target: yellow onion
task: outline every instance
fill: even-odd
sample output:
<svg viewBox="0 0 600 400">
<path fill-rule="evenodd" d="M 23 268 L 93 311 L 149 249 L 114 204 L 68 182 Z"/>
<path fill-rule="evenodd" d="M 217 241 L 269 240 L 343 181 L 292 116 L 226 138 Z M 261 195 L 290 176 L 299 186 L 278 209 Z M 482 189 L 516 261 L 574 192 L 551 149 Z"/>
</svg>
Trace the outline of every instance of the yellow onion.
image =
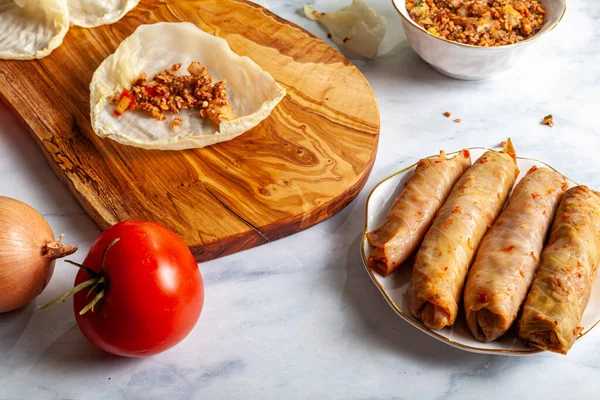
<svg viewBox="0 0 600 400">
<path fill-rule="evenodd" d="M 40 294 L 47 285 L 52 276 L 54 270 L 55 260 L 73 253 L 77 250 L 77 246 L 66 245 L 62 244 L 62 235 L 56 241 L 48 223 L 41 214 L 31 207 L 17 200 L 0 196 L 0 313 L 14 310 L 28 303 Z"/>
</svg>

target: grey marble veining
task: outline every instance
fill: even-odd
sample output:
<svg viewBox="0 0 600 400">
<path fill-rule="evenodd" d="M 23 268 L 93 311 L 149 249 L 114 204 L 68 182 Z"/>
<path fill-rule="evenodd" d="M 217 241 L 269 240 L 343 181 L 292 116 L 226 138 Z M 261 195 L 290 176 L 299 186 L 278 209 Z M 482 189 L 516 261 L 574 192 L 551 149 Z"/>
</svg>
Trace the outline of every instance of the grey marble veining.
<svg viewBox="0 0 600 400">
<path fill-rule="evenodd" d="M 389 0 L 369 0 L 388 19 L 388 32 L 381 49 L 381 55 L 374 61 L 352 58 L 371 84 L 380 104 L 381 136 L 376 164 L 365 188 L 355 201 L 334 217 L 299 234 L 250 250 L 200 265 L 206 284 L 206 304 L 198 325 L 186 340 L 170 351 L 148 359 L 123 359 L 107 355 L 89 345 L 76 327 L 70 301 L 40 313 L 35 307 L 71 288 L 76 270 L 60 261 L 50 285 L 34 304 L 0 317 L 0 399 L 362 399 L 530 399 L 598 398 L 600 367 L 600 330 L 590 333 L 565 357 L 553 354 L 519 358 L 478 355 L 453 349 L 417 331 L 394 315 L 368 277 L 361 264 L 359 249 L 366 197 L 373 186 L 389 174 L 443 148 L 449 151 L 471 146 L 495 146 L 511 135 L 519 154 L 546 161 L 576 181 L 599 189 L 600 109 L 600 3 L 593 0 L 569 0 L 566 17 L 555 30 L 542 39 L 518 68 L 486 82 L 461 82 L 437 74 L 415 54 L 405 40 L 398 17 Z M 63 233 L 82 249 L 71 258 L 80 262 L 99 231 L 50 170 L 34 142 L 4 104 L 0 106 L 0 194 L 23 200 L 44 214 L 56 233 Z M 327 41 L 326 34 L 316 23 L 300 17 L 298 10 L 303 1 L 260 1 L 282 17 L 293 21 Z M 319 9 L 332 10 L 348 1 L 314 1 Z M 539 124 L 543 116 L 552 112 L 557 125 L 553 129 Z M 441 114 L 446 110 L 464 121 L 459 125 Z"/>
</svg>

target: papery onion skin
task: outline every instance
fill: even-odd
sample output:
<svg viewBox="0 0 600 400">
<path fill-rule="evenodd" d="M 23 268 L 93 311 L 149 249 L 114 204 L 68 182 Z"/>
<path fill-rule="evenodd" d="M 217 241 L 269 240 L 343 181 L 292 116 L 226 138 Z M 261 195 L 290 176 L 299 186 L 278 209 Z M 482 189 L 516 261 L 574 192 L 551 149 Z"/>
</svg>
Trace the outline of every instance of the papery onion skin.
<svg viewBox="0 0 600 400">
<path fill-rule="evenodd" d="M 52 230 L 44 217 L 31 207 L 20 201 L 10 198 L 0 196 L 0 313 L 11 311 L 21 307 L 30 302 L 44 290 L 53 275 L 55 259 L 71 254 L 77 250 L 77 246 L 63 245 L 60 240 L 55 240 Z"/>
</svg>

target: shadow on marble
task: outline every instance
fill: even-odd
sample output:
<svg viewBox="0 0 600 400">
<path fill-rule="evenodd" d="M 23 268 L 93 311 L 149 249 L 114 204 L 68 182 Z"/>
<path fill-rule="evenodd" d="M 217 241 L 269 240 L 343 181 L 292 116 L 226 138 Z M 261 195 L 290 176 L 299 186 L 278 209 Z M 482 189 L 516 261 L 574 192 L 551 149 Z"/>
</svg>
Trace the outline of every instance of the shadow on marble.
<svg viewBox="0 0 600 400">
<path fill-rule="evenodd" d="M 406 323 L 392 310 L 369 277 L 362 264 L 360 253 L 361 233 L 353 241 L 348 252 L 347 261 L 347 278 L 343 293 L 344 301 L 362 320 L 365 328 L 370 334 L 360 336 L 361 341 L 372 340 L 375 345 L 397 355 L 399 359 L 413 358 L 426 362 L 434 368 L 442 368 L 464 362 L 484 362 L 495 356 L 483 355 L 465 352 L 451 347 L 432 338 Z"/>
<path fill-rule="evenodd" d="M 417 90 L 421 93 L 426 92 L 430 89 L 435 89 L 439 90 L 441 87 L 457 89 L 472 90 L 473 87 L 483 87 L 488 85 L 493 79 L 478 81 L 464 81 L 450 78 L 436 71 L 419 56 L 412 48 L 407 40 L 400 40 L 391 50 L 375 59 L 364 62 L 355 59 L 351 59 L 372 84 L 382 81 L 389 85 L 392 81 L 399 82 L 406 82 L 406 90 Z"/>
<path fill-rule="evenodd" d="M 377 79 L 385 81 L 395 80 L 396 81 L 408 81 L 412 84 L 416 84 L 436 87 L 442 82 L 447 82 L 451 80 L 433 69 L 414 52 L 406 40 L 399 43 L 387 53 L 367 63 L 359 65 L 359 69 L 368 77 L 370 71 L 377 74 Z"/>
<path fill-rule="evenodd" d="M 127 368 L 143 360 L 139 358 L 131 358 L 116 356 L 100 350 L 90 344 L 80 331 L 76 325 L 70 328 L 60 336 L 45 350 L 32 367 L 30 374 L 31 376 L 46 375 L 50 373 L 60 374 L 68 371 L 76 371 L 82 374 L 101 371 L 105 369 L 114 373 L 120 368 Z"/>
<path fill-rule="evenodd" d="M 34 301 L 16 310 L 6 313 L 0 314 L 0 355 L 8 353 L 16 344 L 28 325 L 31 319 L 35 309 Z"/>
</svg>

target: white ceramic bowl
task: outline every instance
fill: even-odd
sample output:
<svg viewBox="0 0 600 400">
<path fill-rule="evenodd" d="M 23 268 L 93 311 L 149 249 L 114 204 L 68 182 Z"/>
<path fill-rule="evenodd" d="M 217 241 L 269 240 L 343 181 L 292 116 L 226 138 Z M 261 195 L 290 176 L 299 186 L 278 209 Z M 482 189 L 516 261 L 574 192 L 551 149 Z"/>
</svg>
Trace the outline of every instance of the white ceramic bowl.
<svg viewBox="0 0 600 400">
<path fill-rule="evenodd" d="M 361 254 L 364 265 L 369 275 L 388 303 L 401 318 L 411 325 L 428 335 L 451 346 L 470 352 L 487 354 L 525 356 L 539 353 L 543 351 L 529 347 L 516 336 L 514 326 L 504 335 L 496 341 L 485 343 L 480 342 L 473 338 L 468 329 L 462 309 L 460 311 L 456 322 L 453 327 L 448 327 L 438 330 L 433 330 L 426 327 L 412 315 L 408 302 L 407 292 L 410 281 L 412 269 L 411 265 L 404 265 L 396 272 L 386 277 L 381 276 L 368 267 L 368 258 L 372 250 L 366 238 L 366 233 L 374 229 L 382 224 L 394 200 L 398 196 L 406 181 L 414 174 L 416 163 L 395 173 L 375 186 L 367 201 L 365 228 L 361 245 Z M 600 326 L 600 278 L 596 278 L 591 296 L 582 318 L 583 336 L 587 335 L 594 327 Z M 534 165 L 541 167 L 552 167 L 540 161 L 521 157 L 516 157 L 520 173 L 518 180 Z M 473 161 L 489 149 L 482 148 L 470 148 Z M 575 186 L 575 182 L 569 180 L 570 187 Z M 580 344 L 581 336 L 577 341 L 576 345 Z"/>
<path fill-rule="evenodd" d="M 566 0 L 540 0 L 547 12 L 545 23 L 541 30 L 529 39 L 515 44 L 493 47 L 483 47 L 459 43 L 440 38 L 430 33 L 413 21 L 409 15 L 405 5 L 405 0 L 391 0 L 394 6 L 402 18 L 402 22 L 408 41 L 416 52 L 437 71 L 452 78 L 466 80 L 478 80 L 490 78 L 511 68 L 522 54 L 530 48 L 533 43 L 550 31 L 560 22 L 566 10 Z"/>
</svg>

